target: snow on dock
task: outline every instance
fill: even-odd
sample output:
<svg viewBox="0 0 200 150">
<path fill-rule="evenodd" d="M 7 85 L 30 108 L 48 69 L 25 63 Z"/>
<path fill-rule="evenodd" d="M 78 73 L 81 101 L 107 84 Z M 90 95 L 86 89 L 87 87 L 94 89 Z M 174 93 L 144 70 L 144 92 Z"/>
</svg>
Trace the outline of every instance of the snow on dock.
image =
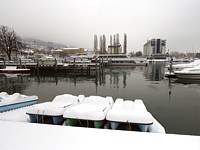
<svg viewBox="0 0 200 150">
<path fill-rule="evenodd" d="M 0 113 L 0 120 L 7 121 L 11 121 L 26 122 L 30 122 L 29 116 L 26 114 L 26 111 L 32 106 L 27 106 L 25 107 L 24 107 L 8 111 Z"/>
<path fill-rule="evenodd" d="M 91 150 L 96 149 L 100 150 L 107 149 L 118 149 L 118 150 L 126 148 L 130 149 L 151 150 L 151 149 L 155 150 L 160 149 L 164 150 L 175 149 L 187 150 L 189 149 L 196 150 L 200 150 L 200 137 L 198 136 L 180 135 L 168 134 L 150 133 L 129 131 L 115 130 L 101 129 L 87 128 L 64 126 L 51 125 L 30 123 L 18 122 L 0 121 L 0 150 L 46 150 L 44 149 L 52 150 L 67 150 L 65 149 L 73 150 Z"/>
</svg>

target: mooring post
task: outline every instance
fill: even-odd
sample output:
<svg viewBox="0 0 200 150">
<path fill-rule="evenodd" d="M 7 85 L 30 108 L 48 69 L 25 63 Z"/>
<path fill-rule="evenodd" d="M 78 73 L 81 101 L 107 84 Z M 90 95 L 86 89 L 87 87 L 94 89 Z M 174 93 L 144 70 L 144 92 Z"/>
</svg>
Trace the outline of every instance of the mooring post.
<svg viewBox="0 0 200 150">
<path fill-rule="evenodd" d="M 97 58 L 95 58 L 95 65 L 96 75 L 97 73 Z"/>
<path fill-rule="evenodd" d="M 55 66 L 54 70 L 57 75 L 57 59 L 55 57 L 55 63 L 54 68 Z"/>
<path fill-rule="evenodd" d="M 37 74 L 39 74 L 39 60 L 37 58 Z"/>
<path fill-rule="evenodd" d="M 73 71 L 75 75 L 75 72 L 76 62 L 74 57 L 74 62 L 72 63 L 74 63 L 73 68 L 74 70 Z"/>
<path fill-rule="evenodd" d="M 21 58 L 19 58 L 20 68 L 22 68 L 22 65 Z"/>
<path fill-rule="evenodd" d="M 3 57 L 4 68 L 6 68 L 6 63 L 4 58 Z"/>
<path fill-rule="evenodd" d="M 101 58 L 99 58 L 99 74 L 101 74 Z"/>
<path fill-rule="evenodd" d="M 104 70 L 104 58 L 102 56 L 102 66 L 101 70 L 102 68 L 102 74 Z"/>
</svg>

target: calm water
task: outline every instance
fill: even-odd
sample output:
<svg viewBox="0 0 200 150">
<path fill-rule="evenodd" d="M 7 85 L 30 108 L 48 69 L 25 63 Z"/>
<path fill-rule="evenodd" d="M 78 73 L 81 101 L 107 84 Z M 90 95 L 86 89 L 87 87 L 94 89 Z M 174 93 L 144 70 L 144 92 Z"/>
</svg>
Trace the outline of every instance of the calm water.
<svg viewBox="0 0 200 150">
<path fill-rule="evenodd" d="M 171 133 L 193 135 L 200 135 L 200 116 L 199 118 L 200 110 L 200 80 L 195 81 L 171 79 L 164 78 L 165 67 L 166 63 L 153 63 L 146 67 L 124 68 L 118 68 L 106 69 L 103 75 L 99 76 L 73 76 L 59 75 L 55 76 L 49 74 L 37 76 L 17 76 L 9 77 L 4 75 L 0 75 L 0 91 L 6 91 L 10 94 L 17 92 L 28 95 L 39 95 L 39 103 L 47 101 L 52 101 L 55 96 L 61 94 L 68 93 L 76 95 L 83 94 L 86 96 L 94 95 L 107 96 L 111 96 L 115 99 L 118 98 L 131 99 L 129 100 L 139 99 L 143 100 L 147 108 L 152 114 L 165 128 L 167 133 Z"/>
</svg>

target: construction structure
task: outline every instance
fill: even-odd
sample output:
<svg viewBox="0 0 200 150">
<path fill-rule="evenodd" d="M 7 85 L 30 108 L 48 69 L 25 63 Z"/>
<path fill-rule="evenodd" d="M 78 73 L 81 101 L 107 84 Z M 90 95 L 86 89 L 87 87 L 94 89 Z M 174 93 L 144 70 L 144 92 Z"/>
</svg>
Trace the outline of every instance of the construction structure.
<svg viewBox="0 0 200 150">
<path fill-rule="evenodd" d="M 127 36 L 128 35 L 124 34 L 124 38 L 123 47 L 122 46 L 120 43 L 119 35 L 118 33 L 113 35 L 110 35 L 110 43 L 107 48 L 106 43 L 106 36 L 104 35 L 100 36 L 99 43 L 99 50 L 98 47 L 98 42 L 97 35 L 94 35 L 94 45 L 93 49 L 96 55 L 97 54 L 126 54 L 127 52 Z"/>
</svg>

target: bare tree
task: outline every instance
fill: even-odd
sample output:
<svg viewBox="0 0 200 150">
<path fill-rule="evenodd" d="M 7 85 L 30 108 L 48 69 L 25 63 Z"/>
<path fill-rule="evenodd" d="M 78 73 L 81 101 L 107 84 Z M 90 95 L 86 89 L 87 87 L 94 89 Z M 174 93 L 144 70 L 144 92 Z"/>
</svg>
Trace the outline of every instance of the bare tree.
<svg viewBox="0 0 200 150">
<path fill-rule="evenodd" d="M 11 60 L 11 55 L 12 51 L 17 50 L 15 51 L 19 51 L 20 48 L 24 48 L 25 46 L 25 44 L 23 44 L 19 36 L 17 36 L 16 32 L 12 29 L 6 26 L 0 26 L 0 48 L 6 53 L 9 60 Z"/>
</svg>

